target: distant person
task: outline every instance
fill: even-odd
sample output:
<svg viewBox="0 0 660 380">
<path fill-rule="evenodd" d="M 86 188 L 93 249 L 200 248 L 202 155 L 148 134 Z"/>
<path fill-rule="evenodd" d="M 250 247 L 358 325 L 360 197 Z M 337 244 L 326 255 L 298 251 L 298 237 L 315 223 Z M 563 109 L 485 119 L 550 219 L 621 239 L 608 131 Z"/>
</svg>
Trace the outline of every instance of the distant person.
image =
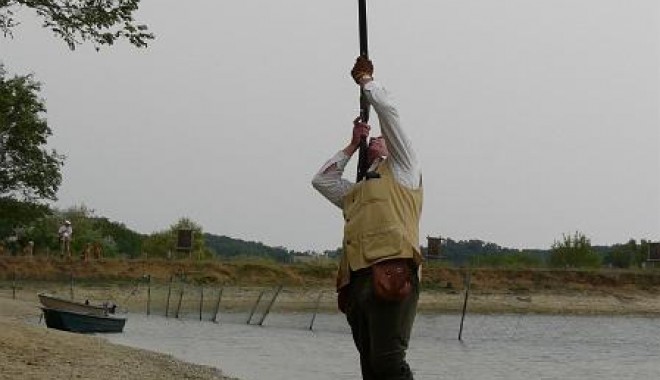
<svg viewBox="0 0 660 380">
<path fill-rule="evenodd" d="M 354 121 L 350 143 L 324 164 L 313 178 L 312 185 L 328 200 L 343 210 L 344 222 L 343 252 L 337 278 L 338 308 L 345 313 L 352 332 L 354 342 L 359 352 L 362 376 L 366 380 L 410 380 L 413 376 L 405 357 L 411 331 L 416 313 L 419 291 L 418 269 L 422 260 L 419 248 L 419 222 L 422 205 L 422 182 L 421 169 L 410 140 L 402 128 L 398 111 L 384 87 L 373 79 L 373 64 L 365 57 L 359 57 L 351 72 L 353 79 L 362 89 L 379 118 L 382 135 L 369 139 L 368 150 L 369 170 L 365 179 L 356 184 L 342 177 L 346 165 L 359 146 L 360 140 L 369 136 L 370 126 L 358 120 Z"/>
<path fill-rule="evenodd" d="M 66 219 L 60 227 L 59 226 L 58 234 L 60 242 L 61 251 L 60 255 L 62 259 L 66 253 L 67 258 L 71 258 L 71 244 L 72 236 L 73 232 L 71 222 Z"/>
</svg>

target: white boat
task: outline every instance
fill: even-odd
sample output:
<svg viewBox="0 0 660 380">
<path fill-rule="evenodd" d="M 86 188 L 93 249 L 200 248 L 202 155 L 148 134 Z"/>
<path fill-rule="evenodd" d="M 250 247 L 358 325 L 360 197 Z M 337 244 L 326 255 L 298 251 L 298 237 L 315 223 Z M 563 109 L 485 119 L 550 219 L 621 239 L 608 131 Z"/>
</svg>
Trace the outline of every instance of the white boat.
<svg viewBox="0 0 660 380">
<path fill-rule="evenodd" d="M 41 303 L 46 308 L 95 316 L 104 317 L 114 313 L 116 306 L 106 303 L 99 305 L 95 305 L 91 304 L 87 301 L 83 303 L 57 297 L 43 293 L 39 293 L 38 296 Z"/>
</svg>

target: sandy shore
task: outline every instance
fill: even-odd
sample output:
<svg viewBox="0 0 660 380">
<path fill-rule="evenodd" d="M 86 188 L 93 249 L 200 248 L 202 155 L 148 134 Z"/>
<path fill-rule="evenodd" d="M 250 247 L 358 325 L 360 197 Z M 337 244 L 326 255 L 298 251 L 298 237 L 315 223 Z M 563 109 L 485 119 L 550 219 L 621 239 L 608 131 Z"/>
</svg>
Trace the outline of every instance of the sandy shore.
<svg viewBox="0 0 660 380">
<path fill-rule="evenodd" d="M 29 321 L 39 321 L 39 311 L 35 302 L 0 297 L 0 359 L 0 379 L 125 379 L 230 379 L 214 368 L 186 363 L 167 355 L 112 344 L 102 337 L 64 332 L 46 328 L 44 324 L 36 325 Z"/>
<path fill-rule="evenodd" d="M 186 363 L 167 355 L 112 344 L 101 337 L 69 333 L 46 328 L 44 324 L 37 324 L 40 314 L 36 295 L 46 284 L 33 287 L 25 283 L 17 293 L 17 300 L 12 299 L 12 294 L 5 286 L 0 293 L 0 375 L 0 379 L 160 379 L 226 379 L 218 369 Z M 584 315 L 613 315 L 660 316 L 660 294 L 654 289 L 643 291 L 632 289 L 592 289 L 588 291 L 534 292 L 525 291 L 517 292 L 506 291 L 494 292 L 478 290 L 471 293 L 467 313 L 518 313 Z M 419 313 L 433 313 L 460 312 L 464 298 L 463 291 L 426 290 L 420 295 Z M 281 293 L 275 312 L 298 311 L 309 308 L 317 298 L 319 289 L 307 291 L 293 288 Z M 76 287 L 77 297 L 96 299 L 126 299 L 127 290 L 113 287 L 105 288 L 90 288 Z M 238 305 L 246 298 L 252 300 L 257 297 L 258 289 L 251 289 L 252 294 L 245 289 L 233 289 L 234 301 L 229 297 L 222 304 L 232 309 L 232 302 Z M 336 301 L 333 289 L 324 289 L 326 295 L 319 309 L 329 312 L 336 312 Z M 145 309 L 144 290 L 135 294 L 128 305 L 133 311 Z M 47 284 L 50 291 L 69 294 L 64 285 Z M 228 296 L 232 293 L 227 289 Z"/>
</svg>

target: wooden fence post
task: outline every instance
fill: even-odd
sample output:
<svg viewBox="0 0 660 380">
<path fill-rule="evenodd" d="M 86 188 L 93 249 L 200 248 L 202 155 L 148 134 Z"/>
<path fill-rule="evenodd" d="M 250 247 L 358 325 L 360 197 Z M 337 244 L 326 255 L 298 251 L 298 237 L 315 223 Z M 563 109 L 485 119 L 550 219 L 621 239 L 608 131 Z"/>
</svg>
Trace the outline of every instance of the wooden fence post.
<svg viewBox="0 0 660 380">
<path fill-rule="evenodd" d="M 16 271 L 14 268 L 12 278 L 12 299 L 16 300 Z"/>
<path fill-rule="evenodd" d="M 148 288 L 147 291 L 147 316 L 151 315 L 150 314 L 151 298 L 151 274 L 147 275 Z"/>
<path fill-rule="evenodd" d="M 185 284 L 182 280 L 181 285 L 179 297 L 177 309 L 175 316 L 175 318 L 179 318 L 180 309 L 181 309 L 182 300 L 184 293 Z"/>
<path fill-rule="evenodd" d="M 462 341 L 462 336 L 464 321 L 468 300 L 470 288 L 471 279 L 470 276 L 470 270 L 468 266 L 466 277 L 465 280 L 465 287 L 466 287 L 461 319 L 459 332 L 458 339 L 460 341 Z"/>
<path fill-rule="evenodd" d="M 311 331 L 313 331 L 313 325 L 320 306 L 320 302 L 323 295 L 323 291 L 322 289 L 319 293 L 319 294 L 316 301 L 315 308 L 312 318 L 310 322 L 309 329 Z"/>
<path fill-rule="evenodd" d="M 168 289 L 168 293 L 166 303 L 166 310 L 165 315 L 167 319 L 169 315 L 169 308 L 171 293 L 172 284 L 173 280 L 173 276 L 171 274 Z"/>
<path fill-rule="evenodd" d="M 71 267 L 70 274 L 70 299 L 73 300 L 74 298 L 74 279 L 73 270 Z"/>
<path fill-rule="evenodd" d="M 204 289 L 203 285 L 201 286 L 200 287 L 200 294 L 199 313 L 199 319 L 201 322 L 202 318 L 203 307 L 204 297 Z"/>
<path fill-rule="evenodd" d="M 248 318 L 247 323 L 248 324 L 250 324 L 250 322 L 254 313 L 264 294 L 265 290 L 262 290 L 258 297 L 258 298 L 251 311 Z"/>
<path fill-rule="evenodd" d="M 216 305 L 214 312 L 214 316 L 212 320 L 214 323 L 218 323 L 218 317 L 219 309 L 222 297 L 224 287 L 221 287 L 219 291 L 219 293 Z"/>
<path fill-rule="evenodd" d="M 281 291 L 283 287 L 281 284 L 277 289 L 267 308 L 258 324 L 260 326 L 262 326 L 273 305 L 274 304 L 276 299 Z"/>
</svg>

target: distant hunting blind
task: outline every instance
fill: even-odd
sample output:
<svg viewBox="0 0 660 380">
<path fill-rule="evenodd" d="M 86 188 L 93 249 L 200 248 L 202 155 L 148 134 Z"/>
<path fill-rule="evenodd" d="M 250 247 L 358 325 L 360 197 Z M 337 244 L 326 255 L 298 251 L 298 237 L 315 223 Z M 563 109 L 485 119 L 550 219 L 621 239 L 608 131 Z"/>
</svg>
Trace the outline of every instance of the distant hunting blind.
<svg viewBox="0 0 660 380">
<path fill-rule="evenodd" d="M 192 251 L 193 247 L 193 229 L 179 229 L 177 232 L 177 242 L 176 249 L 179 251 L 183 251 L 187 252 Z"/>
</svg>

